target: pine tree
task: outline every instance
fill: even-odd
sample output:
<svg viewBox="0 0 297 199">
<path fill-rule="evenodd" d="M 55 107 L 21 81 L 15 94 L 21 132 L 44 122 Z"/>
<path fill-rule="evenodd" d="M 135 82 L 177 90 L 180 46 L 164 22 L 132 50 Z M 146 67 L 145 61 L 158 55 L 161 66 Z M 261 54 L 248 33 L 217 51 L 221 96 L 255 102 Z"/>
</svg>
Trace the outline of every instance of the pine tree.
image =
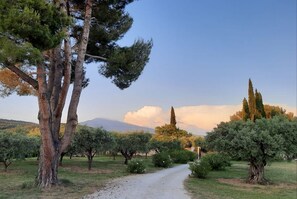
<svg viewBox="0 0 297 199">
<path fill-rule="evenodd" d="M 266 118 L 266 115 L 263 102 L 261 93 L 256 90 L 255 94 L 256 110 L 257 114 L 257 118 L 261 118 L 262 117 Z"/>
<path fill-rule="evenodd" d="M 255 121 L 256 107 L 255 95 L 254 94 L 253 85 L 251 79 L 249 79 L 248 95 L 248 104 L 250 115 L 250 119 L 253 121 Z"/>
<path fill-rule="evenodd" d="M 242 114 L 242 118 L 245 122 L 246 121 L 249 119 L 250 119 L 250 113 L 248 103 L 245 97 L 243 100 Z"/>
<path fill-rule="evenodd" d="M 175 112 L 173 107 L 171 107 L 171 111 L 170 124 L 174 126 L 175 128 L 176 126 L 176 121 Z"/>
</svg>

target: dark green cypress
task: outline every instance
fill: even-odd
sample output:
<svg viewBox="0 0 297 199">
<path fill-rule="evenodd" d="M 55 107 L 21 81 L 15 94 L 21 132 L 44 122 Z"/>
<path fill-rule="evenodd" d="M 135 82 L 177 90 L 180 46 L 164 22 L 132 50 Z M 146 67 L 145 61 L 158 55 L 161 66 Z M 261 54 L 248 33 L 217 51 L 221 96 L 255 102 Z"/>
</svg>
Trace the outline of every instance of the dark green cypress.
<svg viewBox="0 0 297 199">
<path fill-rule="evenodd" d="M 253 85 L 251 79 L 249 79 L 248 95 L 248 104 L 250 115 L 250 119 L 253 121 L 255 121 L 256 107 L 255 95 L 254 94 Z"/>
<path fill-rule="evenodd" d="M 255 95 L 256 106 L 257 114 L 257 119 L 259 116 L 259 118 L 263 117 L 266 118 L 266 114 L 265 111 L 262 97 L 261 93 L 256 90 Z"/>
<path fill-rule="evenodd" d="M 249 119 L 250 119 L 250 113 L 248 103 L 245 97 L 243 100 L 242 114 L 242 118 L 245 122 L 246 121 Z"/>
<path fill-rule="evenodd" d="M 171 107 L 171 111 L 170 124 L 174 126 L 175 128 L 176 126 L 176 121 L 175 112 L 173 107 Z"/>
</svg>

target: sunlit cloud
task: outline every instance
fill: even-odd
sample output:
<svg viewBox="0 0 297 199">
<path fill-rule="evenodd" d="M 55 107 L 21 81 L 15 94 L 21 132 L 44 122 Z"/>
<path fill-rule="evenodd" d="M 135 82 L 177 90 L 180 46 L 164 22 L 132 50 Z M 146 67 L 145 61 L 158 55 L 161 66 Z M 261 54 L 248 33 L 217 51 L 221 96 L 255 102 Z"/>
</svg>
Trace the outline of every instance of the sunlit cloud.
<svg viewBox="0 0 297 199">
<path fill-rule="evenodd" d="M 186 130 L 194 134 L 204 134 L 209 131 L 210 131 L 215 127 L 221 122 L 225 122 L 230 121 L 230 116 L 234 114 L 241 109 L 241 105 L 201 105 L 197 106 L 193 106 L 175 107 L 175 113 L 178 127 Z M 170 120 L 170 109 L 164 111 L 161 107 L 155 106 L 144 106 L 138 110 L 129 112 L 124 115 L 124 121 L 131 124 L 153 128 L 163 125 L 166 123 L 168 124 Z M 293 112 L 296 116 L 296 108 L 283 105 L 277 105 L 282 107 L 288 111 L 286 112 Z"/>
<path fill-rule="evenodd" d="M 149 127 L 154 128 L 157 126 L 163 125 L 165 122 L 165 114 L 161 107 L 153 106 L 145 106 L 140 109 L 136 111 L 126 113 L 124 117 L 124 121 L 128 123 L 136 125 Z"/>
<path fill-rule="evenodd" d="M 240 109 L 240 105 L 231 106 L 233 105 L 215 106 L 195 106 L 175 107 L 175 113 L 178 127 L 186 130 L 193 133 L 200 134 L 209 131 L 222 121 L 229 121 L 230 116 Z M 128 123 L 137 125 L 142 126 L 146 126 L 152 128 L 163 125 L 166 123 L 168 124 L 170 119 L 170 110 L 164 110 L 160 107 L 156 106 L 145 106 L 140 109 L 135 111 L 128 112 L 124 117 L 124 121 Z"/>
</svg>

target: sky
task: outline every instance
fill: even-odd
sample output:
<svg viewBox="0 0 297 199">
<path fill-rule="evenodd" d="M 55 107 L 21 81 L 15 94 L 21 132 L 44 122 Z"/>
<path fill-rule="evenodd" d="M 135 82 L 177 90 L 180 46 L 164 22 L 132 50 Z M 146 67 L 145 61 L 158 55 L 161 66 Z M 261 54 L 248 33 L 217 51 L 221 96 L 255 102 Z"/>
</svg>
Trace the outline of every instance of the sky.
<svg viewBox="0 0 297 199">
<path fill-rule="evenodd" d="M 169 122 L 171 105 L 175 108 L 176 117 L 178 126 L 195 134 L 203 134 L 213 128 L 222 121 L 228 121 L 230 116 L 241 109 L 242 98 L 247 97 L 248 81 L 250 77 L 255 88 L 262 93 L 263 99 L 265 104 L 279 105 L 296 114 L 296 22 L 296 0 L 196 0 L 139 0 L 128 6 L 127 11 L 134 19 L 133 26 L 119 43 L 123 45 L 131 45 L 136 39 L 153 40 L 153 48 L 150 56 L 150 60 L 139 79 L 127 89 L 123 90 L 118 89 L 111 81 L 98 74 L 98 65 L 94 64 L 87 65 L 87 75 L 90 79 L 90 84 L 82 93 L 78 111 L 79 122 L 99 117 L 121 121 L 153 128 Z M 21 120 L 37 122 L 38 105 L 36 97 L 21 97 L 14 95 L 6 98 L 0 98 L 0 118 Z"/>
</svg>

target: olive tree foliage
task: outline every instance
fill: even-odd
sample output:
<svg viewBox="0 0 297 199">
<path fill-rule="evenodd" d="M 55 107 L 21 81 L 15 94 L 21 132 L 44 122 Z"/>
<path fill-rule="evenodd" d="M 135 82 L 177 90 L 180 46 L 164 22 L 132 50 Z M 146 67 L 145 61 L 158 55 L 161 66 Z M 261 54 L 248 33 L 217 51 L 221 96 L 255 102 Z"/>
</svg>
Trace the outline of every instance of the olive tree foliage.
<svg viewBox="0 0 297 199">
<path fill-rule="evenodd" d="M 115 136 L 117 151 L 118 151 L 124 156 L 125 160 L 124 164 L 128 164 L 128 161 L 131 160 L 134 155 L 138 152 L 146 152 L 149 145 L 149 141 L 151 138 L 151 134 L 147 133 L 139 132 L 132 132 L 130 133 L 118 133 L 114 134 Z"/>
<path fill-rule="evenodd" d="M 4 166 L 4 170 L 7 171 L 7 168 L 12 164 L 13 160 L 18 159 L 23 159 L 27 157 L 31 157 L 36 155 L 36 148 L 38 147 L 39 141 L 39 140 L 33 137 L 28 137 L 22 134 L 17 133 L 5 132 L 0 132 L 0 162 L 2 162 Z"/>
<path fill-rule="evenodd" d="M 234 158 L 249 161 L 248 183 L 257 183 L 264 184 L 268 182 L 264 176 L 264 167 L 277 156 L 280 154 L 289 154 L 291 155 L 296 154 L 296 149 L 297 145 L 296 140 L 296 123 L 290 121 L 284 117 L 275 117 L 271 119 L 264 119 L 266 118 L 259 119 L 254 122 L 248 120 L 247 122 L 241 121 L 233 121 L 219 124 L 213 131 L 208 133 L 206 137 L 206 141 L 208 148 L 214 150 L 225 153 Z"/>
<path fill-rule="evenodd" d="M 77 154 L 78 153 L 82 153 L 87 156 L 88 160 L 88 168 L 90 171 L 92 167 L 93 157 L 100 152 L 105 152 L 109 150 L 109 146 L 114 142 L 114 139 L 110 133 L 105 130 L 101 128 L 93 128 L 85 126 L 81 126 L 83 127 L 79 127 L 78 131 L 76 132 L 74 137 L 73 144 L 76 149 Z"/>
<path fill-rule="evenodd" d="M 125 10 L 126 5 L 130 4 L 134 0 L 87 0 L 83 1 L 75 0 L 1 0 L 0 5 L 0 87 L 1 96 L 8 96 L 15 92 L 20 95 L 37 95 L 39 110 L 38 116 L 42 143 L 40 155 L 37 183 L 40 187 L 50 187 L 58 184 L 58 164 L 60 155 L 66 150 L 76 129 L 78 122 L 77 110 L 82 89 L 88 85 L 88 78 L 84 75 L 88 63 L 97 63 L 99 74 L 111 79 L 114 84 L 121 89 L 127 88 L 139 77 L 148 61 L 152 45 L 151 41 L 136 40 L 130 47 L 122 47 L 117 43 L 131 27 L 133 20 Z M 67 94 L 70 94 L 65 130 L 62 137 L 59 136 L 62 114 L 65 105 Z"/>
</svg>

